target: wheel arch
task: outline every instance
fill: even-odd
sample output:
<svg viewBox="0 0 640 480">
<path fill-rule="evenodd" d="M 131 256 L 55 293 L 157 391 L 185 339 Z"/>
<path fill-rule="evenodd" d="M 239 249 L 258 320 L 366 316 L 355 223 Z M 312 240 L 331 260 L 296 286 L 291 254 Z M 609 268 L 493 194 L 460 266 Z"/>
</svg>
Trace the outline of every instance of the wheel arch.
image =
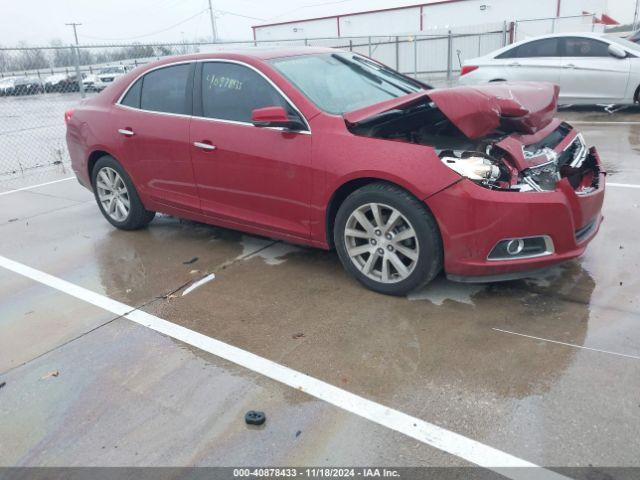
<svg viewBox="0 0 640 480">
<path fill-rule="evenodd" d="M 93 184 L 92 172 L 95 165 L 99 159 L 105 156 L 110 156 L 115 159 L 115 157 L 109 152 L 105 150 L 99 149 L 95 149 L 97 150 L 92 151 L 89 156 L 87 162 L 87 172 L 90 183 Z"/>
<path fill-rule="evenodd" d="M 425 204 L 413 190 L 398 182 L 384 178 L 375 176 L 362 176 L 364 177 L 353 178 L 344 182 L 334 190 L 329 200 L 325 213 L 325 229 L 326 241 L 330 249 L 335 248 L 334 241 L 334 226 L 337 213 L 344 200 L 353 192 L 369 184 L 376 183 L 385 183 L 399 188 L 404 190 L 419 201 L 432 216 L 433 213 L 426 203 Z"/>
</svg>

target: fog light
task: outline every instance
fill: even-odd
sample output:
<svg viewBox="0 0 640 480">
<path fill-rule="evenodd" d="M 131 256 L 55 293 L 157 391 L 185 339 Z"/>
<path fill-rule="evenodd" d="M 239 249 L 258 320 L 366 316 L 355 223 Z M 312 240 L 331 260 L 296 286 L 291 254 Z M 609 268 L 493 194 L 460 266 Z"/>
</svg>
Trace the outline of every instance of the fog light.
<svg viewBox="0 0 640 480">
<path fill-rule="evenodd" d="M 531 258 L 548 255 L 554 252 L 553 240 L 547 234 L 542 236 L 515 238 L 506 239 L 499 241 L 488 256 L 488 260 L 506 260 Z"/>
<path fill-rule="evenodd" d="M 522 239 L 512 239 L 514 240 L 509 240 L 506 245 L 506 250 L 509 255 L 517 255 L 523 251 L 524 247 L 524 240 Z"/>
</svg>

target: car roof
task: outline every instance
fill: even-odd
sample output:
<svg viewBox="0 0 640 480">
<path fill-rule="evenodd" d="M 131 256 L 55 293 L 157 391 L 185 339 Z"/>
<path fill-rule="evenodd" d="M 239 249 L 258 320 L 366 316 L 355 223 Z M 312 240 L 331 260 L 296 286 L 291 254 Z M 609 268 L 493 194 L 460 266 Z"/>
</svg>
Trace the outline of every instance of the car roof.
<svg viewBox="0 0 640 480">
<path fill-rule="evenodd" d="M 218 51 L 199 53 L 167 57 L 161 58 L 161 63 L 166 63 L 173 62 L 177 60 L 187 60 L 220 59 L 220 58 L 241 59 L 268 60 L 276 58 L 305 55 L 319 54 L 337 52 L 337 49 L 322 47 L 314 47 L 301 46 L 297 47 L 251 47 L 227 49 L 221 46 Z"/>
<path fill-rule="evenodd" d="M 558 33 L 555 33 L 543 35 L 538 36 L 525 39 L 525 41 L 537 39 L 551 38 L 558 37 L 579 37 L 600 38 L 608 36 L 603 32 L 562 32 Z"/>
</svg>

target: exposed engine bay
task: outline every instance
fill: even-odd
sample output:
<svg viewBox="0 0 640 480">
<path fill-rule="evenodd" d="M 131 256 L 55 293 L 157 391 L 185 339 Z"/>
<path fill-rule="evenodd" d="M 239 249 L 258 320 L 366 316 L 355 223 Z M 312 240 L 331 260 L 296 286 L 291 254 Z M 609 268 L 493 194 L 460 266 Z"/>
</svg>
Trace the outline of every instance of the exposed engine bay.
<svg viewBox="0 0 640 480">
<path fill-rule="evenodd" d="M 433 147 L 443 163 L 461 175 L 489 189 L 520 192 L 537 192 L 554 191 L 558 181 L 566 178 L 577 194 L 587 194 L 597 189 L 600 171 L 594 149 L 588 149 L 581 134 L 577 134 L 563 150 L 558 152 L 558 148 L 573 131 L 570 125 L 562 123 L 538 143 L 528 145 L 516 142 L 512 134 L 521 134 L 520 125 L 511 117 L 502 117 L 499 126 L 488 134 L 480 138 L 469 138 L 432 102 L 427 98 L 404 108 L 385 111 L 356 124 L 347 123 L 353 134 L 419 144 Z"/>
</svg>

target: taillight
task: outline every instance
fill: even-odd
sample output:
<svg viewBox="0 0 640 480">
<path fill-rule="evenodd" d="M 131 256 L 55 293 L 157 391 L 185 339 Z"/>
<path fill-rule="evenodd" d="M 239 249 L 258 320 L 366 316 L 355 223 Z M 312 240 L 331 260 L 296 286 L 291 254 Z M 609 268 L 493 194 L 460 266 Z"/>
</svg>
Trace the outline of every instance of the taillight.
<svg viewBox="0 0 640 480">
<path fill-rule="evenodd" d="M 460 74 L 460 76 L 463 76 L 478 69 L 480 67 L 476 66 L 470 66 L 466 65 L 462 67 Z"/>
<path fill-rule="evenodd" d="M 64 114 L 64 120 L 67 125 L 70 121 L 73 115 L 74 111 L 74 109 L 69 109 L 71 110 L 67 110 Z"/>
</svg>

